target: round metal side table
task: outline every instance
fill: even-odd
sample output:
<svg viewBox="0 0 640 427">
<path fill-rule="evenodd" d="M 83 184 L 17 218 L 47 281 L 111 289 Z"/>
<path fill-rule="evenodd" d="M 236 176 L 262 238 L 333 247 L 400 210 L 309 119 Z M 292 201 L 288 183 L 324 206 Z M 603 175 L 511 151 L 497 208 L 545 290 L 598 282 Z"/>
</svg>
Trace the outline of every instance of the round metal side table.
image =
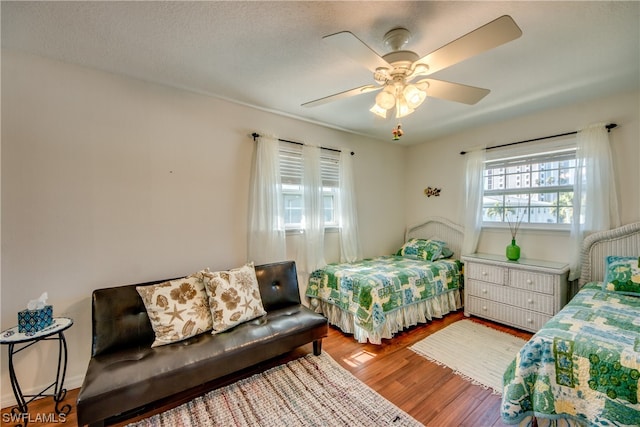
<svg viewBox="0 0 640 427">
<path fill-rule="evenodd" d="M 55 403 L 55 411 L 57 415 L 68 415 L 71 409 L 70 404 L 60 405 L 66 396 L 67 390 L 63 388 L 67 364 L 67 346 L 64 331 L 73 325 L 73 319 L 62 317 L 55 317 L 50 326 L 32 334 L 20 333 L 17 325 L 0 333 L 0 344 L 8 346 L 8 360 L 10 380 L 17 404 L 11 411 L 13 422 L 20 421 L 24 424 L 17 424 L 18 427 L 27 425 L 30 416 L 28 412 L 28 404 L 34 400 L 42 397 L 53 396 Z M 19 385 L 15 371 L 13 360 L 14 355 L 39 342 L 48 340 L 58 341 L 58 363 L 55 381 L 36 395 L 24 395 Z"/>
</svg>

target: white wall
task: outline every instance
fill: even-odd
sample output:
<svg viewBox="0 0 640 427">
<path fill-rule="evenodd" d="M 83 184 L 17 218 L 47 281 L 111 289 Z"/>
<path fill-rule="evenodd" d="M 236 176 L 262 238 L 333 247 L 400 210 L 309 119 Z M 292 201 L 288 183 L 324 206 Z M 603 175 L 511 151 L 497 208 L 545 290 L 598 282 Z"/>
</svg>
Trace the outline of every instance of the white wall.
<svg viewBox="0 0 640 427">
<path fill-rule="evenodd" d="M 546 111 L 463 132 L 410 148 L 405 152 L 406 170 L 405 181 L 407 222 L 411 224 L 428 215 L 435 215 L 447 217 L 458 223 L 463 223 L 464 211 L 464 202 L 461 196 L 464 186 L 464 167 L 465 157 L 458 153 L 478 145 L 491 146 L 578 130 L 596 122 L 617 123 L 619 127 L 611 131 L 609 135 L 617 174 L 617 184 L 622 224 L 640 221 L 640 92 L 613 95 L 607 98 Z M 518 243 L 521 248 L 523 257 L 552 260 L 569 261 L 569 232 L 538 231 L 521 229 L 518 234 Z M 511 239 L 509 229 L 484 229 L 481 235 L 478 251 L 483 252 L 502 254 Z M 422 194 L 427 186 L 442 188 L 440 197 L 427 197 Z"/>
<path fill-rule="evenodd" d="M 62 63 L 2 50 L 2 218 L 1 329 L 16 325 L 17 312 L 25 307 L 27 301 L 47 290 L 56 316 L 71 316 L 75 323 L 66 334 L 70 351 L 66 388 L 79 387 L 90 356 L 90 296 L 93 289 L 188 274 L 202 268 L 222 269 L 238 266 L 246 262 L 248 187 L 254 142 L 248 135 L 254 131 L 355 151 L 354 163 L 360 231 L 366 257 L 390 253 L 401 244 L 404 231 L 403 148 L 208 97 Z M 34 391 L 50 381 L 57 354 L 52 343 L 46 341 L 16 356 L 16 367 L 24 392 Z M 8 377 L 6 349 L 1 350 L 2 407 L 14 404 Z M 328 260 L 335 260 L 339 253 L 336 236 L 328 236 Z"/>
</svg>

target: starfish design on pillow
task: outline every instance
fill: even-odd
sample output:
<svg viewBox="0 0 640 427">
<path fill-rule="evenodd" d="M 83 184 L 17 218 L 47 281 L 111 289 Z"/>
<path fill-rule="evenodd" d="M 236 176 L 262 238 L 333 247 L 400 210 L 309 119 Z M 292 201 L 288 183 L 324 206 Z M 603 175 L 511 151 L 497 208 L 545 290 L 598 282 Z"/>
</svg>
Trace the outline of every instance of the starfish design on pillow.
<svg viewBox="0 0 640 427">
<path fill-rule="evenodd" d="M 175 303 L 173 311 L 170 311 L 165 314 L 167 314 L 171 316 L 171 318 L 168 323 L 172 323 L 176 318 L 182 321 L 184 321 L 184 320 L 181 316 L 181 314 L 187 309 L 179 310 L 177 309 L 177 305 Z"/>
<path fill-rule="evenodd" d="M 244 308 L 244 312 L 250 311 L 251 307 L 251 305 L 253 301 L 245 297 L 245 299 L 244 303 L 239 305 L 239 308 Z"/>
</svg>

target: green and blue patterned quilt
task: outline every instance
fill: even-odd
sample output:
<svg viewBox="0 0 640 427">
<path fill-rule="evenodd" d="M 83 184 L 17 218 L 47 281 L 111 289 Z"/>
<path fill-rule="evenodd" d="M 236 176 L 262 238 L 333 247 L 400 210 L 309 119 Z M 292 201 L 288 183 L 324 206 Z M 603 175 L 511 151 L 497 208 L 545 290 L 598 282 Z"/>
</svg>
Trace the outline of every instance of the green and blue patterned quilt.
<svg viewBox="0 0 640 427">
<path fill-rule="evenodd" d="M 386 315 L 391 312 L 409 305 L 433 298 L 461 287 L 461 263 L 456 260 L 440 260 L 432 262 L 404 256 L 385 256 L 357 261 L 353 263 L 332 264 L 311 273 L 306 295 L 311 298 L 318 298 L 352 314 L 357 325 L 369 331 L 377 331 L 384 324 Z"/>
<path fill-rule="evenodd" d="M 508 424 L 529 424 L 533 415 L 538 419 L 538 425 L 547 425 L 549 420 L 569 420 L 572 425 L 605 426 L 640 426 L 639 384 L 640 380 L 640 298 L 602 290 L 602 283 L 592 283 L 584 286 L 581 290 L 569 303 L 526 343 L 505 373 L 501 412 L 502 420 Z"/>
</svg>

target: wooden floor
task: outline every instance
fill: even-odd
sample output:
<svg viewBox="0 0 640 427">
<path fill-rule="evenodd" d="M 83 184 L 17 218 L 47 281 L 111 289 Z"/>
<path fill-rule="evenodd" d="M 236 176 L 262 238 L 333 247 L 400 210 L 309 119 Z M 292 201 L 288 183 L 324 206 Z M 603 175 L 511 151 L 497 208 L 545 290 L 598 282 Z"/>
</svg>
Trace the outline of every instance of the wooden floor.
<svg viewBox="0 0 640 427">
<path fill-rule="evenodd" d="M 323 342 L 323 350 L 363 382 L 425 425 L 437 427 L 460 426 L 478 427 L 503 426 L 499 415 L 500 397 L 455 375 L 450 369 L 432 363 L 407 348 L 414 343 L 465 317 L 459 312 L 397 334 L 393 340 L 383 340 L 382 345 L 358 344 L 351 335 L 346 335 L 334 328 L 330 328 L 329 335 Z M 75 406 L 78 389 L 68 391 L 65 403 L 73 405 L 71 413 L 63 418 L 54 415 L 52 398 L 45 398 L 32 403 L 29 409 L 29 426 L 44 426 L 77 425 Z M 163 404 L 113 425 L 120 426 L 171 408 L 207 391 L 210 387 L 205 386 Z M 244 377 L 311 352 L 311 345 L 307 345 L 289 354 L 229 378 L 228 383 Z M 475 321 L 526 339 L 530 338 L 532 334 L 473 317 Z M 1 411 L 0 425 L 13 425 L 8 422 L 9 407 Z"/>
</svg>

